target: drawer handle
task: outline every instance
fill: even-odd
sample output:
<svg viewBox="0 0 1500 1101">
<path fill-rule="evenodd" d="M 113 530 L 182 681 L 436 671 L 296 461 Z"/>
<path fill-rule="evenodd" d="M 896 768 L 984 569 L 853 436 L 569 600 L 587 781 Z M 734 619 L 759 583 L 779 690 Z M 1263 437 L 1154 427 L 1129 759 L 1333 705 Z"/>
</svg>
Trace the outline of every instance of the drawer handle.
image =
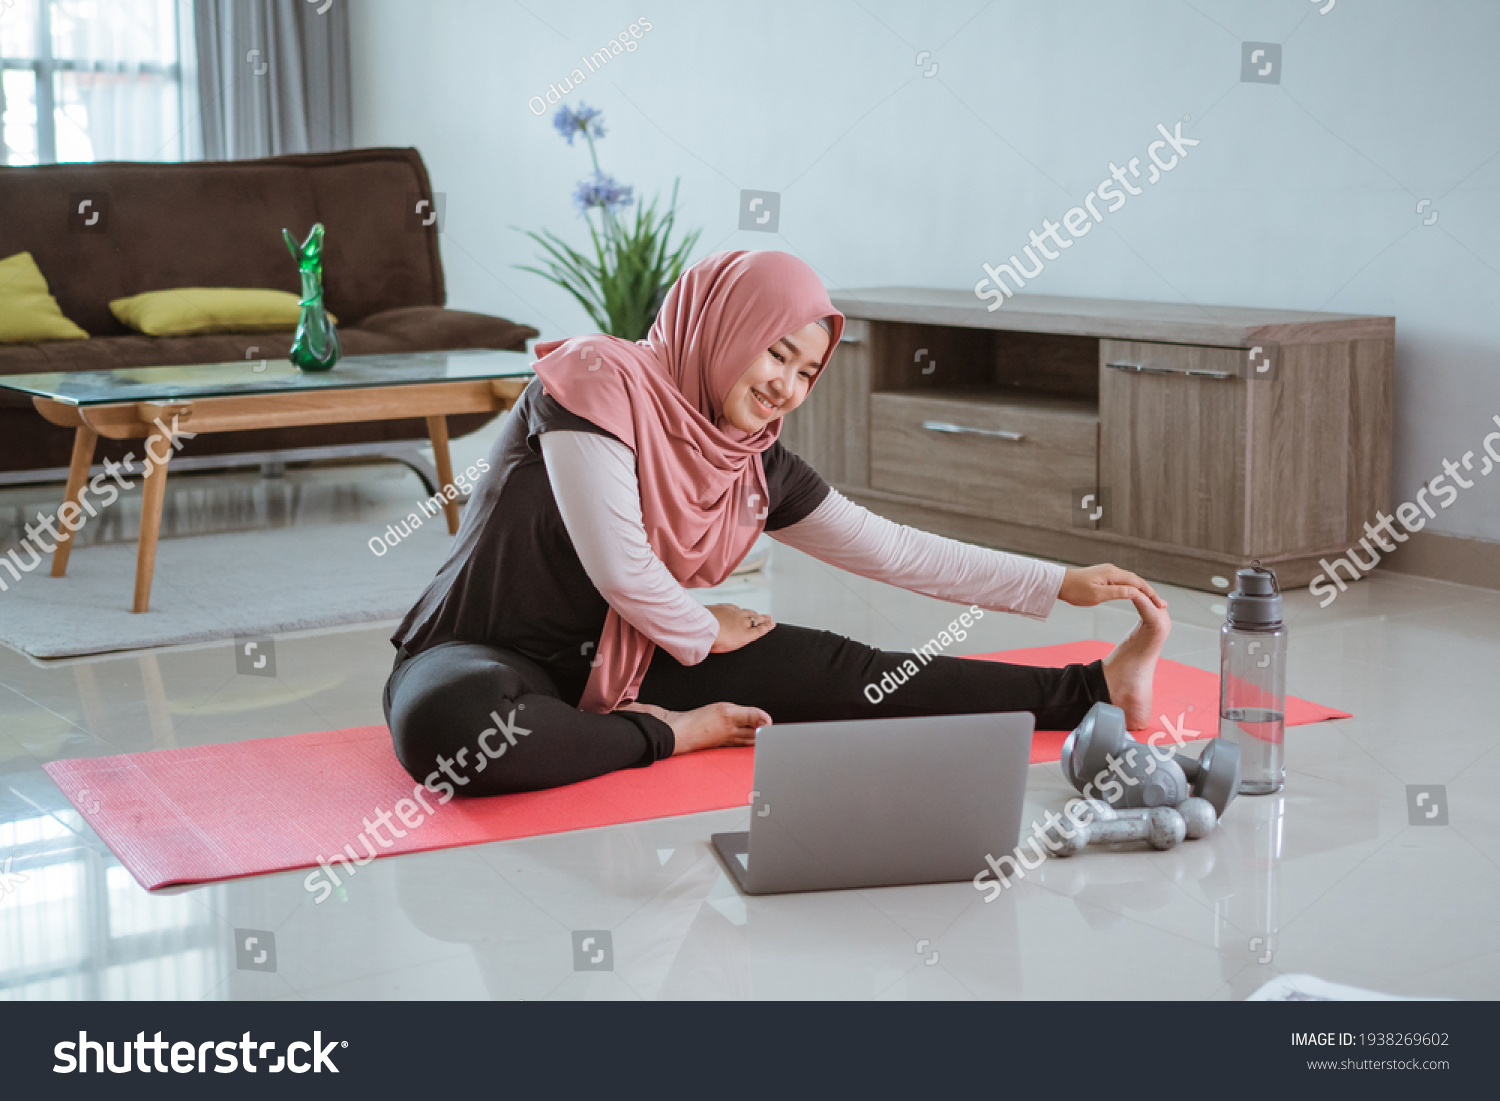
<svg viewBox="0 0 1500 1101">
<path fill-rule="evenodd" d="M 980 435 L 1017 442 L 1024 440 L 1024 434 L 1012 431 L 978 428 L 959 425 L 947 422 L 929 420 L 922 422 L 921 427 L 926 430 L 947 433 Z"/>
<path fill-rule="evenodd" d="M 1180 372 L 1170 368 L 1148 366 L 1137 363 L 1121 361 L 1105 363 L 1107 368 L 1132 371 L 1140 373 L 1165 374 L 1179 374 L 1187 376 L 1223 380 L 1232 379 L 1238 377 L 1236 373 L 1205 370 L 1201 369 L 1188 369 Z"/>
<path fill-rule="evenodd" d="M 1169 368 L 1147 366 L 1137 363 L 1117 361 L 1106 363 L 1107 368 L 1132 371 L 1140 373 L 1169 374 L 1179 373 Z"/>
</svg>

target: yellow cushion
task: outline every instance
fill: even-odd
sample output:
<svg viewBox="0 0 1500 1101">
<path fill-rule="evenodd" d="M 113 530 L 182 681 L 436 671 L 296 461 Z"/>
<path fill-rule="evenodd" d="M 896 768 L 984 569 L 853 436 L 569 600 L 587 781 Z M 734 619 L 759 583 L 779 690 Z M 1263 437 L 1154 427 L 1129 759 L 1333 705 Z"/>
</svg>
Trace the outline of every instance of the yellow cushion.
<svg viewBox="0 0 1500 1101">
<path fill-rule="evenodd" d="M 29 252 L 22 252 L 0 261 L 0 344 L 87 339 L 89 334 L 67 318 L 51 295 L 46 281 Z"/>
<path fill-rule="evenodd" d="M 286 291 L 257 288 L 177 288 L 144 293 L 110 301 L 110 309 L 120 322 L 133 330 L 152 336 L 168 336 L 223 332 L 248 332 L 294 330 L 300 320 L 299 296 Z M 328 318 L 336 324 L 337 319 L 330 313 Z"/>
</svg>

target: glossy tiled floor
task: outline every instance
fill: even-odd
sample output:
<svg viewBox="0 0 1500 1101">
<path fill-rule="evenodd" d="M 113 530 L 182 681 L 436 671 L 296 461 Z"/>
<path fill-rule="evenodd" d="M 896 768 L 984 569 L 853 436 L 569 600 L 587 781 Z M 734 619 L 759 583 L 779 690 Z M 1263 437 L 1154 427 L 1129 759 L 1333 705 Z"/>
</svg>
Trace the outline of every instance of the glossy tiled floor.
<svg viewBox="0 0 1500 1101">
<path fill-rule="evenodd" d="M 748 808 L 374 861 L 321 906 L 293 872 L 152 895 L 140 889 L 40 769 L 52 759 L 272 736 L 382 722 L 379 694 L 391 655 L 386 624 L 277 639 L 278 678 L 237 676 L 230 643 L 43 666 L 0 650 L 0 991 L 13 998 L 1220 998 L 1242 998 L 1278 973 L 1311 972 L 1326 979 L 1392 993 L 1497 998 L 1500 985 L 1500 814 L 1491 790 L 1500 759 L 1491 703 L 1500 655 L 1500 594 L 1378 575 L 1321 610 L 1305 592 L 1290 595 L 1291 692 L 1354 712 L 1355 719 L 1289 731 L 1287 788 L 1277 796 L 1239 799 L 1213 836 L 1168 853 L 1098 853 L 1044 864 L 988 904 L 970 883 L 748 899 L 736 894 L 706 844 L 710 832 L 745 827 Z M 280 524 L 359 523 L 377 530 L 420 495 L 416 478 L 390 467 L 292 473 L 280 483 L 245 474 L 180 478 L 171 489 L 179 534 Z M 780 547 L 765 578 L 724 598 L 894 649 L 915 646 L 952 617 L 952 607 L 836 572 Z M 1125 634 L 1133 617 L 1125 608 L 1058 608 L 1047 623 L 986 615 L 963 647 L 970 652 Z M 1215 669 L 1218 597 L 1168 589 L 1175 625 L 1167 656 Z M 1054 764 L 1031 769 L 1028 816 L 1061 806 L 1069 795 Z M 1447 826 L 1409 825 L 1407 785 L 1441 785 Z M 608 931 L 611 969 L 575 970 L 573 931 Z M 27 503 L 54 504 L 54 487 L 0 492 L 0 519 Z M 239 966 L 236 929 L 275 947 L 258 969 Z M 103 539 L 133 538 L 133 502 L 125 500 Z"/>
</svg>

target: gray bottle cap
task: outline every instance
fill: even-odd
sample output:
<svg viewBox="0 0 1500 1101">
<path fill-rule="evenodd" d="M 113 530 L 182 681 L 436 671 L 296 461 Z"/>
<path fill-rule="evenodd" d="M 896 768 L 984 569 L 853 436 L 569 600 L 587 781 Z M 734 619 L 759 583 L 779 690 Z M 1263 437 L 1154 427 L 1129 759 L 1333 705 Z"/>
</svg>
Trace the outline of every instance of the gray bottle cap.
<svg viewBox="0 0 1500 1101">
<path fill-rule="evenodd" d="M 1228 624 L 1234 628 L 1252 630 L 1275 630 L 1283 625 L 1283 599 L 1274 570 L 1257 565 L 1236 571 L 1236 589 L 1228 595 Z"/>
</svg>

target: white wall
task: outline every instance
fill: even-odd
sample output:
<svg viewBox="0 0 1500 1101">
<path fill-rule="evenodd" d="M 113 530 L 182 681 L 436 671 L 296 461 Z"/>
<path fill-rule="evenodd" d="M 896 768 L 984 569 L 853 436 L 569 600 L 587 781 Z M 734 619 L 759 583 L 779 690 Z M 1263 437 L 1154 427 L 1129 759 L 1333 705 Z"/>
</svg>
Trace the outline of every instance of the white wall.
<svg viewBox="0 0 1500 1101">
<path fill-rule="evenodd" d="M 571 149 L 526 102 L 641 17 L 653 24 L 635 50 L 590 76 L 562 102 L 602 107 L 609 134 L 598 147 L 603 169 L 648 195 L 681 177 L 681 225 L 704 228 L 693 259 L 727 248 L 782 248 L 810 262 L 830 288 L 886 284 L 968 287 L 1026 242 L 1027 232 L 1079 203 L 1109 169 L 1145 152 L 1159 122 L 1202 141 L 1181 164 L 1050 264 L 1028 289 L 1041 293 L 1384 314 L 1397 317 L 1396 501 L 1479 443 L 1500 411 L 1500 65 L 1500 5 L 1490 0 L 1340 0 L 1324 15 L 1325 0 L 1015 0 L 917 3 L 882 0 L 517 3 L 506 0 L 356 0 L 352 5 L 355 144 L 417 146 L 449 205 L 443 251 L 452 304 L 535 324 L 548 339 L 594 328 L 566 294 L 512 264 L 535 262 L 535 246 L 508 226 L 554 230 L 583 246 L 588 237 L 569 200 L 589 161 L 581 140 Z M 1462 494 L 1432 528 L 1500 541 L 1500 470 Z M 737 230 L 740 188 L 782 192 L 778 235 Z M 1242 39 L 1284 44 L 1280 85 L 1240 82 Z"/>
</svg>

